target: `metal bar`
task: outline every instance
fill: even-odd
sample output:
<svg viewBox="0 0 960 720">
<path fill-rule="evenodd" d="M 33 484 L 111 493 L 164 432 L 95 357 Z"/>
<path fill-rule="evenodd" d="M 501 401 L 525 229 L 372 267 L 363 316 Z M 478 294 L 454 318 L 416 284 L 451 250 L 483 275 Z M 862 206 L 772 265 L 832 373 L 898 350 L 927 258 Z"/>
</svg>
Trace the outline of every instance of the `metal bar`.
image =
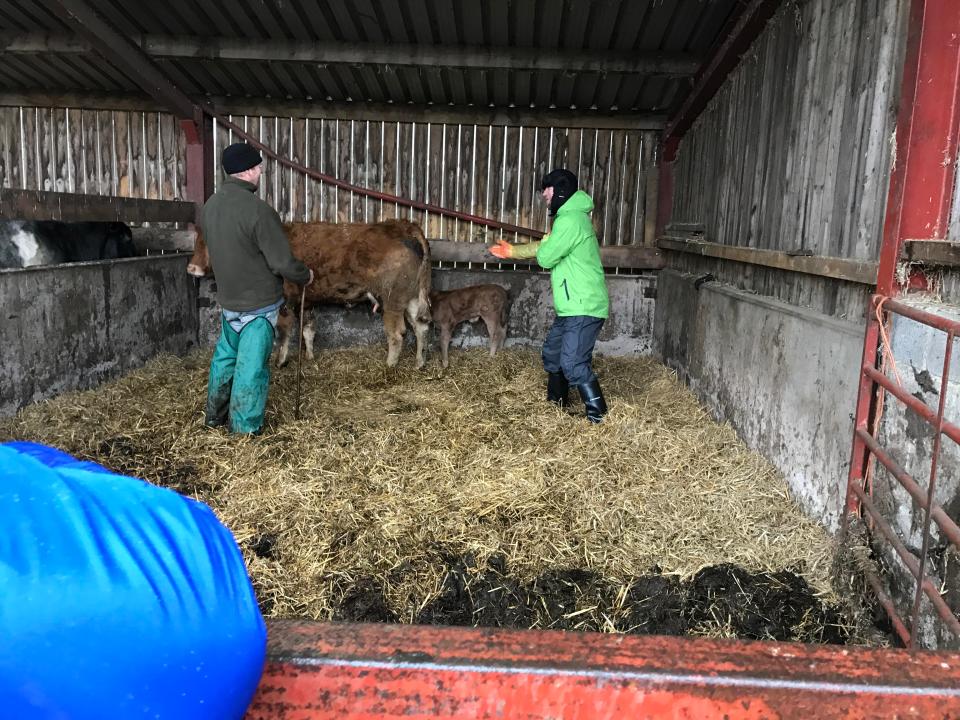
<svg viewBox="0 0 960 720">
<path fill-rule="evenodd" d="M 442 207 L 446 202 L 446 192 L 447 172 L 446 165 L 447 137 L 447 127 L 445 122 L 441 126 L 441 150 L 440 197 L 439 202 Z M 444 215 L 439 215 L 439 234 L 440 238 L 444 238 Z"/>
<path fill-rule="evenodd" d="M 81 151 L 81 164 L 83 175 L 82 192 L 88 193 L 88 176 L 89 174 L 87 162 L 87 154 L 86 129 L 84 121 L 84 109 L 79 110 L 80 117 Z"/>
<path fill-rule="evenodd" d="M 960 654 L 762 642 L 728 642 L 707 639 L 488 629 L 270 621 L 268 631 L 268 660 L 260 686 L 247 714 L 248 720 L 343 718 L 474 718 L 481 720 L 504 717 L 585 719 L 683 717 L 705 720 L 758 718 L 951 717 L 960 714 Z"/>
<path fill-rule="evenodd" d="M 937 613 L 951 632 L 960 640 L 960 622 L 941 596 L 938 590 L 926 576 L 920 573 L 920 567 L 917 557 L 909 551 L 883 516 L 876 508 L 871 499 L 863 489 L 855 485 L 852 489 L 857 495 L 863 508 L 874 521 L 875 526 L 893 547 L 907 568 L 913 575 L 921 589 L 928 597 Z M 917 625 L 913 624 L 911 636 L 916 634 Z"/>
<path fill-rule="evenodd" d="M 97 194 L 103 195 L 102 178 L 102 171 L 103 173 L 102 162 L 101 133 L 100 114 L 98 110 L 95 114 L 96 154 L 97 189 Z"/>
<path fill-rule="evenodd" d="M 409 193 L 412 198 L 414 196 L 416 187 L 415 182 L 415 158 L 417 157 L 416 150 L 416 130 L 417 122 L 412 122 L 411 127 L 410 166 L 409 187 Z M 413 221 L 413 206 L 407 205 L 409 209 L 409 220 Z"/>
<path fill-rule="evenodd" d="M 111 130 L 111 162 L 112 166 L 111 173 L 111 195 L 117 196 L 119 193 L 118 168 L 118 156 L 116 130 L 116 112 L 110 112 Z"/>
<path fill-rule="evenodd" d="M 868 568 L 860 568 L 868 582 L 871 586 L 879 602 L 886 612 L 890 620 L 897 635 L 905 647 L 910 646 L 912 637 L 910 632 L 904 623 L 897 610 L 892 600 L 885 590 L 880 579 L 872 569 Z"/>
<path fill-rule="evenodd" d="M 162 200 L 164 195 L 164 159 L 162 137 L 162 116 L 159 112 L 157 115 L 157 139 L 156 162 L 155 170 L 157 179 L 158 189 L 157 197 Z"/>
<path fill-rule="evenodd" d="M 663 156 L 666 163 L 675 160 L 679 140 L 689 129 L 739 63 L 743 55 L 762 32 L 768 21 L 781 5 L 781 0 L 751 0 L 710 60 L 701 70 L 692 89 L 680 107 L 668 122 L 661 139 L 664 150 Z"/>
<path fill-rule="evenodd" d="M 75 192 L 75 188 L 73 168 L 72 143 L 71 125 L 70 120 L 70 108 L 65 108 L 65 127 L 66 151 L 67 173 L 67 191 L 72 193 Z"/>
<path fill-rule="evenodd" d="M 366 186 L 370 187 L 370 170 L 371 166 L 370 155 L 370 121 L 365 121 L 365 138 L 364 167 L 364 181 Z M 364 195 L 364 222 L 369 224 L 369 197 Z M 291 172 L 292 175 L 292 167 Z"/>
<path fill-rule="evenodd" d="M 927 556 L 929 544 L 929 532 L 936 485 L 938 463 L 940 455 L 944 418 L 944 414 L 952 354 L 954 335 L 951 330 L 947 337 L 942 376 L 938 410 L 936 419 L 934 440 L 929 481 L 924 516 L 919 563 L 917 574 L 918 579 L 924 577 Z M 922 596 L 921 590 L 918 586 L 914 600 L 912 625 L 915 629 L 919 623 L 920 604 Z M 915 647 L 916 633 L 914 633 L 912 640 L 911 648 Z"/>
<path fill-rule="evenodd" d="M 380 120 L 380 132 L 381 136 L 380 141 L 379 185 L 379 189 L 382 194 L 384 189 L 385 169 L 385 145 L 386 129 L 385 131 L 386 121 Z M 378 221 L 384 220 L 384 199 L 380 198 L 380 206 L 379 210 Z"/>
<path fill-rule="evenodd" d="M 874 305 L 883 302 L 883 309 L 903 316 L 915 321 L 949 333 L 960 334 L 960 321 L 954 321 L 913 307 L 878 294 L 873 296 Z"/>
<path fill-rule="evenodd" d="M 428 204 L 430 201 L 430 185 L 431 163 L 431 132 L 432 124 L 428 121 L 426 127 L 426 141 L 425 164 L 424 193 L 423 197 Z M 429 224 L 429 213 L 425 211 L 423 221 L 423 230 L 425 235 L 429 234 L 428 228 Z"/>
<path fill-rule="evenodd" d="M 395 136 L 395 154 L 396 152 L 394 167 L 395 165 L 395 192 L 399 195 L 401 191 L 401 184 L 402 170 L 401 166 L 402 156 L 400 123 L 397 121 Z M 397 197 L 395 204 L 395 217 L 400 218 L 400 204 Z"/>
<path fill-rule="evenodd" d="M 324 120 L 320 119 L 320 169 L 323 170 L 325 165 L 324 161 L 325 157 Z M 325 188 L 323 179 L 320 177 L 320 221 L 325 222 Z"/>
<path fill-rule="evenodd" d="M 334 122 L 335 137 L 334 142 L 334 170 L 338 175 L 341 171 L 340 162 L 340 120 L 336 119 Z M 340 215 L 339 210 L 339 188 L 342 186 L 334 182 L 333 184 L 334 190 L 334 199 L 333 222 L 339 222 Z"/>
<path fill-rule="evenodd" d="M 886 391 L 894 395 L 905 404 L 919 416 L 935 427 L 936 423 L 936 413 L 922 401 L 911 395 L 901 388 L 879 371 L 865 364 L 862 369 L 864 373 L 877 383 L 883 386 Z M 949 438 L 960 444 L 960 427 L 944 419 L 942 430 Z"/>
<path fill-rule="evenodd" d="M 147 154 L 146 117 L 146 113 L 140 113 L 141 127 L 141 175 L 142 197 L 146 199 L 149 194 L 149 186 L 147 174 Z"/>
<path fill-rule="evenodd" d="M 20 177 L 20 183 L 25 189 L 27 186 L 27 164 L 26 141 L 24 118 L 24 110 L 22 106 L 18 108 L 19 112 L 19 126 L 20 130 L 19 137 L 20 163 L 21 168 Z"/>
<path fill-rule="evenodd" d="M 355 182 L 355 120 L 350 120 L 349 164 L 350 166 L 349 171 L 350 184 L 354 186 Z M 354 205 L 355 193 L 349 193 L 349 208 L 348 213 L 349 222 L 354 222 Z"/>
<path fill-rule="evenodd" d="M 517 176 L 517 184 L 515 200 L 515 211 L 514 224 L 519 226 L 520 220 L 521 199 L 523 158 L 523 128 L 521 127 L 518 132 L 518 149 L 516 170 Z M 518 235 L 514 234 L 514 241 L 518 240 Z"/>
<path fill-rule="evenodd" d="M 869 433 L 859 428 L 856 432 L 858 436 L 870 451 L 911 496 L 920 508 L 924 509 L 928 508 L 927 499 L 921 487 L 916 482 L 879 444 Z M 933 519 L 951 542 L 960 547 L 960 527 L 946 513 L 941 506 L 934 503 L 931 512 Z"/>
<path fill-rule="evenodd" d="M 304 176 L 304 222 L 308 222 L 311 220 L 310 215 L 310 182 L 311 178 Z M 310 118 L 305 118 L 305 143 L 304 164 L 309 166 L 310 156 Z"/>
<path fill-rule="evenodd" d="M 34 140 L 35 164 L 36 190 L 44 190 L 41 173 L 42 171 L 42 155 L 40 149 L 40 137 L 41 133 L 40 114 L 39 108 L 35 108 L 34 113 Z"/>
</svg>

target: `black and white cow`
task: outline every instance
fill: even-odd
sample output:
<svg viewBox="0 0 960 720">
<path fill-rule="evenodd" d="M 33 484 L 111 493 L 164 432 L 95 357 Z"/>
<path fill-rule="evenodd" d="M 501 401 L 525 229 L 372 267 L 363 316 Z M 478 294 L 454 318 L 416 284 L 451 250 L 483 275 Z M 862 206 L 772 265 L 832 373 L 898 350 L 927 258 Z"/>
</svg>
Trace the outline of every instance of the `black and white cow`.
<svg viewBox="0 0 960 720">
<path fill-rule="evenodd" d="M 0 221 L 0 268 L 20 268 L 32 266 L 133 257 L 136 253 L 130 229 L 127 225 L 117 222 L 90 222 L 68 223 L 52 221 Z"/>
</svg>

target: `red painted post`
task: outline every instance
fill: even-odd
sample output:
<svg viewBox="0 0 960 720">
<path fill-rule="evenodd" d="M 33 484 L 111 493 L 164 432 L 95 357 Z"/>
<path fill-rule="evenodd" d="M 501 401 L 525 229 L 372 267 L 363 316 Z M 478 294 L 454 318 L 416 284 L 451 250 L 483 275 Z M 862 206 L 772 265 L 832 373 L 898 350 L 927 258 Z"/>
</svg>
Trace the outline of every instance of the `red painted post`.
<svg viewBox="0 0 960 720">
<path fill-rule="evenodd" d="M 947 231 L 955 181 L 960 121 L 960 3 L 955 0 L 913 0 L 897 127 L 895 164 L 892 170 L 878 274 L 878 293 L 891 298 L 897 294 L 896 270 L 905 240 L 944 240 Z"/>
<path fill-rule="evenodd" d="M 656 219 L 656 238 L 660 238 L 671 218 L 673 201 L 674 185 L 674 164 L 679 144 L 679 138 L 671 138 L 663 145 L 660 157 L 658 200 Z"/>
<path fill-rule="evenodd" d="M 186 186 L 185 191 L 186 199 L 196 204 L 198 213 L 203 204 L 213 191 L 213 139 L 212 120 L 199 112 L 195 120 L 182 120 L 181 125 L 186 137 Z"/>
<path fill-rule="evenodd" d="M 960 655 L 767 642 L 735 642 L 688 638 L 392 625 L 362 625 L 273 621 L 269 625 L 268 663 L 246 720 L 288 720 L 420 718 L 472 718 L 478 720 L 501 718 L 595 720 L 610 718 L 780 719 L 897 717 L 902 718 L 960 718 Z"/>
</svg>

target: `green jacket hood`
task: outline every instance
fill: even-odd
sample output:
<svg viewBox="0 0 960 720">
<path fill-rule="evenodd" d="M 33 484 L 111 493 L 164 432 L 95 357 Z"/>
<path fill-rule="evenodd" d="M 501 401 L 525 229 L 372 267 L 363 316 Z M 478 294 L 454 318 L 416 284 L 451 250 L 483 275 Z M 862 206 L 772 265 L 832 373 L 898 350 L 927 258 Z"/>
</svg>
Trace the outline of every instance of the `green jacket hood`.
<svg viewBox="0 0 960 720">
<path fill-rule="evenodd" d="M 585 191 L 578 190 L 561 206 L 557 212 L 558 216 L 571 212 L 578 212 L 590 213 L 594 208 L 594 203 L 591 197 Z"/>
</svg>

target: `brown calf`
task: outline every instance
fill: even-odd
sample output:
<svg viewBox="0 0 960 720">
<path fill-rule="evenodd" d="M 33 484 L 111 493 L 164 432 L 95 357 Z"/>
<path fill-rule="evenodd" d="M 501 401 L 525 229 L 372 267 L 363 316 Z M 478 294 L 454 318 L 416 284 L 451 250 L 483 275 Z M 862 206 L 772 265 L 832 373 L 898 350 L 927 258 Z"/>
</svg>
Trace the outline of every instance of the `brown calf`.
<svg viewBox="0 0 960 720">
<path fill-rule="evenodd" d="M 490 355 L 494 356 L 503 345 L 506 338 L 506 327 L 509 308 L 508 293 L 502 286 L 491 284 L 485 284 L 446 291 L 435 291 L 430 294 L 432 318 L 440 331 L 440 348 L 443 367 L 448 367 L 448 350 L 454 328 L 459 324 L 466 321 L 474 322 L 482 318 L 486 326 L 490 339 Z"/>
</svg>

